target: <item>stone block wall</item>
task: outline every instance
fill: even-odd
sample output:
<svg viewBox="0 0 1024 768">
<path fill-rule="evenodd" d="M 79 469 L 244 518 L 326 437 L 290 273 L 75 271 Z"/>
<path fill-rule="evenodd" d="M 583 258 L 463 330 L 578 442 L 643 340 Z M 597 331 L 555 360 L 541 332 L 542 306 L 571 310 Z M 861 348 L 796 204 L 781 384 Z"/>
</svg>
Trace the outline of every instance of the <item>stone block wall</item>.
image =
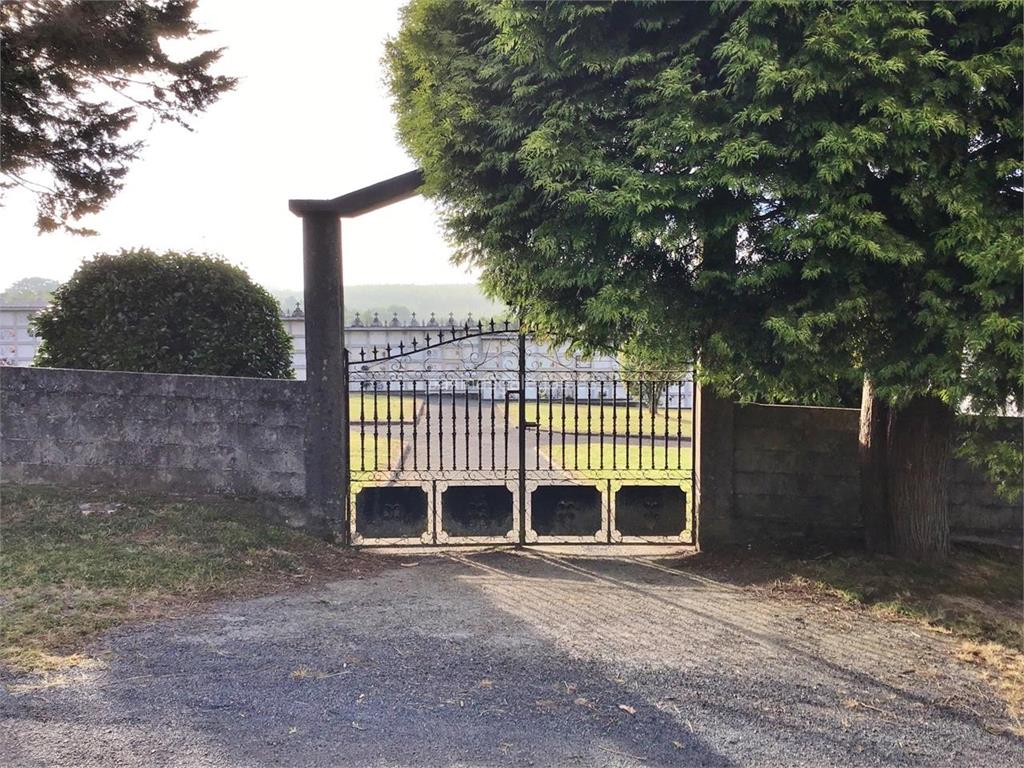
<svg viewBox="0 0 1024 768">
<path fill-rule="evenodd" d="M 858 411 L 849 409 L 783 406 L 736 405 L 734 421 L 734 511 L 737 535 L 750 536 L 777 535 L 781 538 L 804 538 L 814 540 L 852 539 L 860 535 L 858 444 Z"/>
<path fill-rule="evenodd" d="M 987 537 L 993 535 L 1008 534 L 1015 535 L 1020 539 L 1024 514 L 1024 500 L 1019 499 L 1011 503 L 996 494 L 993 487 L 983 475 L 964 461 L 954 459 L 953 484 L 950 494 L 950 522 L 953 533 L 968 536 Z"/>
<path fill-rule="evenodd" d="M 858 455 L 859 413 L 856 409 L 769 405 L 733 405 L 727 419 L 717 414 L 722 423 L 730 425 L 724 432 L 710 423 L 698 436 L 698 453 L 701 439 L 716 442 L 717 484 L 727 489 L 728 498 L 715 497 L 710 516 L 701 512 L 702 546 L 760 544 L 773 541 L 817 541 L 840 544 L 862 540 Z M 951 496 L 951 525 L 954 536 L 1020 538 L 1022 530 L 1022 500 L 1008 501 L 998 496 L 982 474 L 961 460 L 954 460 Z M 1020 434 L 1020 419 L 1007 426 Z M 698 493 L 710 494 L 711 490 L 698 486 Z M 706 486 L 707 479 L 697 481 Z"/>
<path fill-rule="evenodd" d="M 108 372 L 31 368 L 0 368 L 0 478 L 4 483 L 55 484 L 66 486 L 114 486 L 122 490 L 199 495 L 221 495 L 299 499 L 305 492 L 304 450 L 306 409 L 304 382 L 204 376 Z"/>
</svg>

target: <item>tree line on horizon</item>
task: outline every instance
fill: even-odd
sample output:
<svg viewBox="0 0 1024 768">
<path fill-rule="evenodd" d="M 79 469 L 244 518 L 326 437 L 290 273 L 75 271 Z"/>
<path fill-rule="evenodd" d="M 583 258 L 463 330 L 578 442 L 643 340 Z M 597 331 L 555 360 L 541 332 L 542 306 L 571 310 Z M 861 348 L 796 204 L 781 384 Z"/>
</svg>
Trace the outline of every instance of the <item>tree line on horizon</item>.
<svg viewBox="0 0 1024 768">
<path fill-rule="evenodd" d="M 459 323 L 464 322 L 469 314 L 478 319 L 502 318 L 509 312 L 504 305 L 487 297 L 477 284 L 442 284 L 426 285 L 404 284 L 370 284 L 345 287 L 345 322 L 352 323 L 357 312 L 364 323 L 369 324 L 376 312 L 382 323 L 389 323 L 396 315 L 402 323 L 408 322 L 414 312 L 419 323 L 426 322 L 433 312 L 439 322 L 446 322 L 451 312 Z M 0 305 L 43 304 L 49 302 L 55 290 L 61 285 L 60 281 L 49 278 L 34 276 L 19 279 L 0 292 Z M 303 293 L 301 289 L 268 289 L 269 294 L 277 300 L 285 316 L 290 315 L 296 307 L 303 305 Z"/>
</svg>

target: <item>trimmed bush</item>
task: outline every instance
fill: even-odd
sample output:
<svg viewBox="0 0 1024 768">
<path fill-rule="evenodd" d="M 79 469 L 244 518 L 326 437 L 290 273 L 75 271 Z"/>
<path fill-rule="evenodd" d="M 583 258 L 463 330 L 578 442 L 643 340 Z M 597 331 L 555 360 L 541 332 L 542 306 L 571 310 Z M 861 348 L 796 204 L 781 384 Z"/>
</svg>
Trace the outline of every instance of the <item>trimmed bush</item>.
<svg viewBox="0 0 1024 768">
<path fill-rule="evenodd" d="M 279 378 L 292 378 L 291 341 L 281 321 L 277 303 L 267 291 L 252 281 L 244 270 L 213 256 L 170 252 L 159 254 L 147 249 L 135 249 L 114 254 L 100 254 L 83 263 L 70 280 L 54 291 L 52 303 L 34 318 L 34 331 L 43 339 L 34 361 L 38 366 L 81 369 Z"/>
</svg>

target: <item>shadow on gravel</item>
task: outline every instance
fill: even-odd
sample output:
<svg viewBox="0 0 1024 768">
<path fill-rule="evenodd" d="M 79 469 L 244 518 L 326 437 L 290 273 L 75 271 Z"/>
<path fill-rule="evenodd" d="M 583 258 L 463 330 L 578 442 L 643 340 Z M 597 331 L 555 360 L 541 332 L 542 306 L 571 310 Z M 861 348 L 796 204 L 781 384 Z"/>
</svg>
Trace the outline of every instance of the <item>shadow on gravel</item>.
<svg viewBox="0 0 1024 768">
<path fill-rule="evenodd" d="M 51 765 L 93 764 L 414 766 L 660 766 L 950 764 L 1013 765 L 1020 742 L 986 732 L 961 709 L 943 705 L 924 691 L 931 682 L 891 685 L 892 659 L 906 659 L 901 642 L 831 631 L 803 631 L 796 616 L 759 603 L 738 590 L 639 559 L 577 559 L 534 553 L 489 552 L 428 558 L 360 580 L 344 580 L 311 591 L 227 605 L 214 614 L 117 633 L 109 638 L 110 669 L 93 681 L 13 697 L 7 713 L 20 735 L 5 763 L 17 766 L 49 752 Z M 878 676 L 869 671 L 884 660 Z"/>
</svg>

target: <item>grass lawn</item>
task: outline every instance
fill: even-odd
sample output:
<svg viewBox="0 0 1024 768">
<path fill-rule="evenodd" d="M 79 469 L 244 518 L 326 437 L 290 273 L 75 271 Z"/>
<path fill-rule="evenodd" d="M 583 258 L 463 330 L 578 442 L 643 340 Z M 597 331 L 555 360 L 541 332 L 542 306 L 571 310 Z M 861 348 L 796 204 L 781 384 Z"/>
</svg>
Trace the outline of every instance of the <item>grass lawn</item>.
<svg viewBox="0 0 1024 768">
<path fill-rule="evenodd" d="M 352 422 L 357 423 L 361 420 L 367 423 L 388 421 L 388 408 L 390 399 L 390 420 L 396 424 L 400 419 L 409 422 L 413 420 L 418 410 L 424 403 L 423 398 L 418 397 L 414 398 L 406 394 L 400 396 L 395 383 L 390 398 L 383 391 L 379 390 L 376 395 L 376 403 L 373 391 L 368 391 L 362 394 L 356 393 L 349 393 L 349 414 Z M 377 409 L 375 420 L 374 411 L 375 404 Z"/>
<path fill-rule="evenodd" d="M 362 441 L 359 429 L 351 430 L 349 445 L 350 467 L 352 472 L 386 470 L 388 466 L 389 455 L 391 462 L 391 467 L 396 469 L 403 448 L 402 442 L 398 437 L 398 432 L 393 425 L 391 441 L 387 439 L 386 431 L 379 429 L 375 440 L 372 429 L 362 433 Z M 411 440 L 411 436 L 407 436 L 407 443 Z"/>
<path fill-rule="evenodd" d="M 541 402 L 526 402 L 526 420 L 536 422 L 540 431 L 547 431 L 549 426 L 555 431 L 563 431 L 563 415 L 565 420 L 564 431 L 587 434 L 589 422 L 590 434 L 612 435 L 614 422 L 616 434 L 621 435 L 626 433 L 627 416 L 631 435 L 638 435 L 642 424 L 644 436 L 652 435 L 673 438 L 678 434 L 684 439 L 692 436 L 692 409 L 662 408 L 656 412 L 652 431 L 650 411 L 637 405 L 607 405 L 581 403 Z M 519 404 L 513 402 L 507 405 L 510 424 L 517 424 Z M 601 423 L 602 411 L 604 419 L 603 428 Z"/>
<path fill-rule="evenodd" d="M 655 445 L 652 453 L 651 445 L 639 446 L 632 443 L 628 449 L 624 443 L 611 444 L 587 443 L 585 438 L 577 448 L 571 440 L 567 440 L 564 447 L 557 441 L 552 444 L 549 453 L 555 464 L 572 474 L 591 479 L 614 478 L 617 473 L 624 473 L 629 476 L 637 472 L 652 479 L 678 477 L 682 471 L 689 471 L 692 467 L 692 452 L 689 446 L 682 447 Z M 546 468 L 549 449 L 547 443 L 541 440 L 541 466 Z M 527 456 L 527 465 L 532 468 L 534 457 Z M 589 469 L 587 465 L 588 457 L 591 463 Z"/>
<path fill-rule="evenodd" d="M 124 622 L 184 613 L 203 600 L 263 593 L 329 576 L 372 568 L 372 561 L 295 531 L 265 522 L 252 506 L 239 502 L 203 503 L 37 489 L 4 488 L 0 548 L 0 602 L 3 606 L 3 620 L 0 624 L 0 663 L 21 671 L 58 669 L 84 660 L 80 654 L 86 642 L 104 630 Z"/>
<path fill-rule="evenodd" d="M 889 618 L 910 621 L 958 638 L 957 656 L 977 666 L 992 680 L 1005 699 L 1009 713 L 1017 721 L 1020 732 L 1024 734 L 1024 579 L 1020 552 L 963 546 L 958 548 L 947 562 L 939 564 L 910 563 L 884 556 L 825 554 L 815 559 L 702 553 L 679 563 L 682 570 L 697 570 L 734 583 L 756 587 L 781 596 L 815 599 L 834 599 Z"/>
</svg>

